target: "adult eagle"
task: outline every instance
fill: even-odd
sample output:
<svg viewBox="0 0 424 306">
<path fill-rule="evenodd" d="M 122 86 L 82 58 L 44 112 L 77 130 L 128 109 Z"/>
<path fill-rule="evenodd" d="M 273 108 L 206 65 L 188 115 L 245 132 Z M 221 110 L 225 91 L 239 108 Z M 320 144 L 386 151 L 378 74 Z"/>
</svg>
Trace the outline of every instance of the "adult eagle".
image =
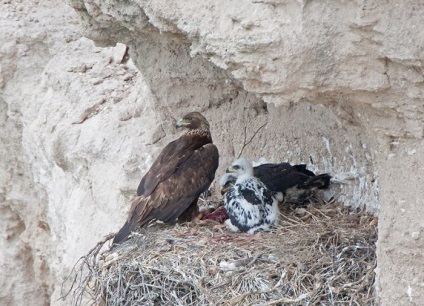
<svg viewBox="0 0 424 306">
<path fill-rule="evenodd" d="M 283 200 L 281 193 L 272 192 L 269 188 L 257 178 L 253 176 L 253 168 L 251 163 L 243 157 L 233 162 L 229 169 L 232 173 L 227 173 L 220 179 L 220 186 L 227 186 L 227 191 L 224 196 L 224 205 L 227 211 L 229 218 L 225 223 L 231 230 L 235 231 L 239 230 L 251 234 L 261 231 L 268 231 L 277 224 L 279 217 L 278 201 Z M 233 185 L 227 183 L 237 177 Z"/>
<path fill-rule="evenodd" d="M 208 121 L 199 112 L 192 112 L 187 114 L 175 124 L 177 128 L 182 127 L 188 128 L 187 133 L 167 145 L 158 156 L 147 173 L 143 177 L 138 187 L 137 196 L 133 201 L 127 221 L 114 238 L 113 243 L 121 243 L 135 228 L 146 224 L 153 219 L 160 220 L 166 223 L 174 223 L 178 218 L 178 221 L 190 221 L 194 214 L 198 212 L 197 202 L 200 194 L 207 190 L 214 178 L 218 164 L 219 156 L 217 147 L 213 144 Z"/>
</svg>

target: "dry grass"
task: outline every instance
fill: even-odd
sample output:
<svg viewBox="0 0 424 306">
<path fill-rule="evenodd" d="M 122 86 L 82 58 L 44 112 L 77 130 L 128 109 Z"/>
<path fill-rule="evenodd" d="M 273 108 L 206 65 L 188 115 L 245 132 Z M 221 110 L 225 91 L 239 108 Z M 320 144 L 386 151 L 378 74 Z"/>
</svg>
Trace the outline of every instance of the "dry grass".
<svg viewBox="0 0 424 306">
<path fill-rule="evenodd" d="M 293 210 L 284 211 L 280 227 L 271 233 L 263 233 L 251 236 L 238 233 L 231 233 L 210 223 L 202 223 L 172 226 L 156 224 L 145 229 L 121 246 L 101 253 L 110 237 L 107 237 L 77 263 L 68 281 L 64 283 L 70 289 L 65 296 L 75 305 L 87 304 L 102 305 L 374 305 L 374 270 L 376 266 L 375 243 L 377 238 L 376 219 L 369 215 L 352 213 L 348 208 L 334 203 Z"/>
</svg>

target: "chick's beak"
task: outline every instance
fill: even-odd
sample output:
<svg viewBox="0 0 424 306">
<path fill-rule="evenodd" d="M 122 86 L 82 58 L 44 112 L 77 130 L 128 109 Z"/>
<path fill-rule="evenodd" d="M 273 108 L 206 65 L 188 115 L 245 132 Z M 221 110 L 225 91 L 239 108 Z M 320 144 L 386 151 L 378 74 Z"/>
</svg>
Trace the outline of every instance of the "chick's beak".
<svg viewBox="0 0 424 306">
<path fill-rule="evenodd" d="M 238 171 L 232 167 L 228 167 L 225 172 L 228 173 L 235 173 Z"/>
<path fill-rule="evenodd" d="M 223 186 L 222 186 L 220 190 L 221 194 L 222 195 L 223 195 L 229 190 L 230 186 L 225 185 Z"/>
</svg>

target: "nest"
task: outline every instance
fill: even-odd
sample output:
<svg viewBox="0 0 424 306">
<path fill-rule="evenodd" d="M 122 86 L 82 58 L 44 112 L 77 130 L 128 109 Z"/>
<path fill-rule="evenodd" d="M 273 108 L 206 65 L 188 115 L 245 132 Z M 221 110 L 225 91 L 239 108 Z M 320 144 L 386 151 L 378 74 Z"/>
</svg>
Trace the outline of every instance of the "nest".
<svg viewBox="0 0 424 306">
<path fill-rule="evenodd" d="M 183 225 L 171 225 L 158 224 L 142 229 L 123 245 L 102 252 L 111 236 L 107 237 L 77 263 L 67 282 L 68 289 L 66 297 L 72 299 L 72 306 L 88 302 L 95 305 L 306 305 L 332 304 L 374 305 L 374 285 L 376 259 L 377 219 L 367 214 L 352 212 L 349 208 L 333 203 L 321 205 L 311 205 L 306 208 L 288 209 L 282 213 L 280 226 L 272 232 L 250 235 L 229 232 L 220 226 L 209 222 L 200 222 Z"/>
</svg>

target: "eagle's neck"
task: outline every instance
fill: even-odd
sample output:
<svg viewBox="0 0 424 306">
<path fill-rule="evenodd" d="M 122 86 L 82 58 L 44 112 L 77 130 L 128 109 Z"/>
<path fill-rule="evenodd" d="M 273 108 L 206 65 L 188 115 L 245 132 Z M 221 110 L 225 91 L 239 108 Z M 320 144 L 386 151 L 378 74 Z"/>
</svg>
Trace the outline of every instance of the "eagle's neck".
<svg viewBox="0 0 424 306">
<path fill-rule="evenodd" d="M 199 138 L 204 138 L 207 143 L 212 142 L 212 138 L 209 130 L 208 129 L 204 129 L 201 128 L 197 129 L 189 130 L 186 134 L 187 136 Z"/>
<path fill-rule="evenodd" d="M 245 173 L 241 175 L 237 178 L 236 183 L 241 183 L 252 178 L 253 176 L 253 175 L 249 173 Z"/>
</svg>

